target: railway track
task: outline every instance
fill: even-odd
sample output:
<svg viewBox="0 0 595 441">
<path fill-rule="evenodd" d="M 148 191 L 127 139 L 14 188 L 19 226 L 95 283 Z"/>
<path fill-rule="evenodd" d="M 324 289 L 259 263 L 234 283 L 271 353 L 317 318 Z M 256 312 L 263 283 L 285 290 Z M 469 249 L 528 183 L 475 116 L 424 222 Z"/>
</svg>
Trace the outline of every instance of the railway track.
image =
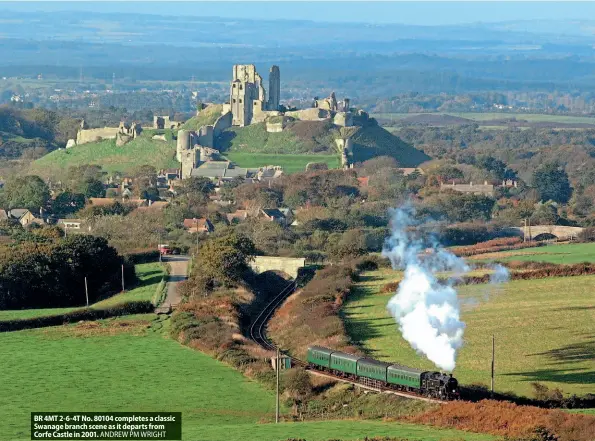
<svg viewBox="0 0 595 441">
<path fill-rule="evenodd" d="M 296 281 L 290 283 L 266 305 L 251 325 L 249 330 L 250 338 L 262 347 L 268 350 L 276 351 L 277 347 L 266 336 L 266 327 L 269 320 L 277 309 L 296 289 Z M 442 404 L 447 402 L 404 392 L 391 390 L 383 390 L 358 382 L 340 377 L 326 372 L 322 372 L 313 369 L 309 369 L 307 363 L 294 357 L 290 357 L 292 364 L 306 368 L 312 374 L 320 377 L 324 377 L 338 381 L 355 385 L 364 389 L 379 393 L 385 393 L 426 402 Z"/>
</svg>

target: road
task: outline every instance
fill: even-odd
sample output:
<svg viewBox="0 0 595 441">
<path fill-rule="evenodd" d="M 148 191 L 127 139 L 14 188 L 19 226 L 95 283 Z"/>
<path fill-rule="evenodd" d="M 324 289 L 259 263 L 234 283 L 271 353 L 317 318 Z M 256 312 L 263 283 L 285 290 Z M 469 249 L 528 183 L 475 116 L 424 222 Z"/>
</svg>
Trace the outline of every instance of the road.
<svg viewBox="0 0 595 441">
<path fill-rule="evenodd" d="M 179 255 L 171 255 L 169 256 L 164 256 L 163 261 L 171 266 L 171 270 L 167 282 L 167 295 L 161 307 L 169 309 L 173 309 L 180 303 L 181 295 L 178 290 L 178 284 L 187 279 L 187 271 L 189 260 L 189 256 Z"/>
</svg>

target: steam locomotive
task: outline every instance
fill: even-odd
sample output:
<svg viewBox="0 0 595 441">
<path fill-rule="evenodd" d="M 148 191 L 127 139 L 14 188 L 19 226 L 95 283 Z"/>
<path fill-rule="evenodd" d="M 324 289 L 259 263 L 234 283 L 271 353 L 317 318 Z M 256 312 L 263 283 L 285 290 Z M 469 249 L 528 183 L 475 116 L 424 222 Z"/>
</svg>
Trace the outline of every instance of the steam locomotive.
<svg viewBox="0 0 595 441">
<path fill-rule="evenodd" d="M 458 382 L 453 376 L 439 372 L 425 371 L 354 355 L 319 346 L 309 346 L 307 356 L 307 361 L 310 369 L 325 371 L 337 376 L 359 382 L 383 390 L 389 389 L 415 393 L 419 395 L 442 400 L 454 400 L 460 397 Z"/>
</svg>

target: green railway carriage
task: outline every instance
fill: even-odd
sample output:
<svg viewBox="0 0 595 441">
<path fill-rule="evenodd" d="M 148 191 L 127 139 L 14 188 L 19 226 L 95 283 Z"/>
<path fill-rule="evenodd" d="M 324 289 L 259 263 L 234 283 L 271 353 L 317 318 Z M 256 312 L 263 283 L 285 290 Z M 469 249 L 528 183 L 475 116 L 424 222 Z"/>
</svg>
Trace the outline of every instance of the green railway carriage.
<svg viewBox="0 0 595 441">
<path fill-rule="evenodd" d="M 333 351 L 330 349 L 319 346 L 312 346 L 308 348 L 307 359 L 308 363 L 326 368 L 330 368 L 330 358 Z"/>
<path fill-rule="evenodd" d="M 362 357 L 354 355 L 341 352 L 332 352 L 330 356 L 330 368 L 348 374 L 357 375 L 357 363 Z"/>
<path fill-rule="evenodd" d="M 420 370 L 401 366 L 397 365 L 392 365 L 387 368 L 387 383 L 410 388 L 421 389 L 421 379 L 424 372 Z"/>
<path fill-rule="evenodd" d="M 387 380 L 387 368 L 392 364 L 368 358 L 361 358 L 357 363 L 357 375 L 361 377 L 378 380 L 386 384 Z"/>
</svg>

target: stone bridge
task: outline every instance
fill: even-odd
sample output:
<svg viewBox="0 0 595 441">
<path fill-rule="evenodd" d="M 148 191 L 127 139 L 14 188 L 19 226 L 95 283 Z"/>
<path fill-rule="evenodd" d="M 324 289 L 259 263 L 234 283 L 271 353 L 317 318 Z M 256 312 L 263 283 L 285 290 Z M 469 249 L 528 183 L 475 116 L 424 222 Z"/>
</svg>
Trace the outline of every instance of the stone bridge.
<svg viewBox="0 0 595 441">
<path fill-rule="evenodd" d="M 541 235 L 552 235 L 559 239 L 575 239 L 579 233 L 583 231 L 583 228 L 577 227 L 554 225 L 535 225 L 537 226 L 517 227 L 510 228 L 513 230 L 520 232 L 528 240 L 532 240 Z"/>
<path fill-rule="evenodd" d="M 305 266 L 305 258 L 294 258 L 270 256 L 255 256 L 254 260 L 250 264 L 254 272 L 258 274 L 268 271 L 281 271 L 294 278 L 297 278 L 299 269 Z"/>
</svg>

